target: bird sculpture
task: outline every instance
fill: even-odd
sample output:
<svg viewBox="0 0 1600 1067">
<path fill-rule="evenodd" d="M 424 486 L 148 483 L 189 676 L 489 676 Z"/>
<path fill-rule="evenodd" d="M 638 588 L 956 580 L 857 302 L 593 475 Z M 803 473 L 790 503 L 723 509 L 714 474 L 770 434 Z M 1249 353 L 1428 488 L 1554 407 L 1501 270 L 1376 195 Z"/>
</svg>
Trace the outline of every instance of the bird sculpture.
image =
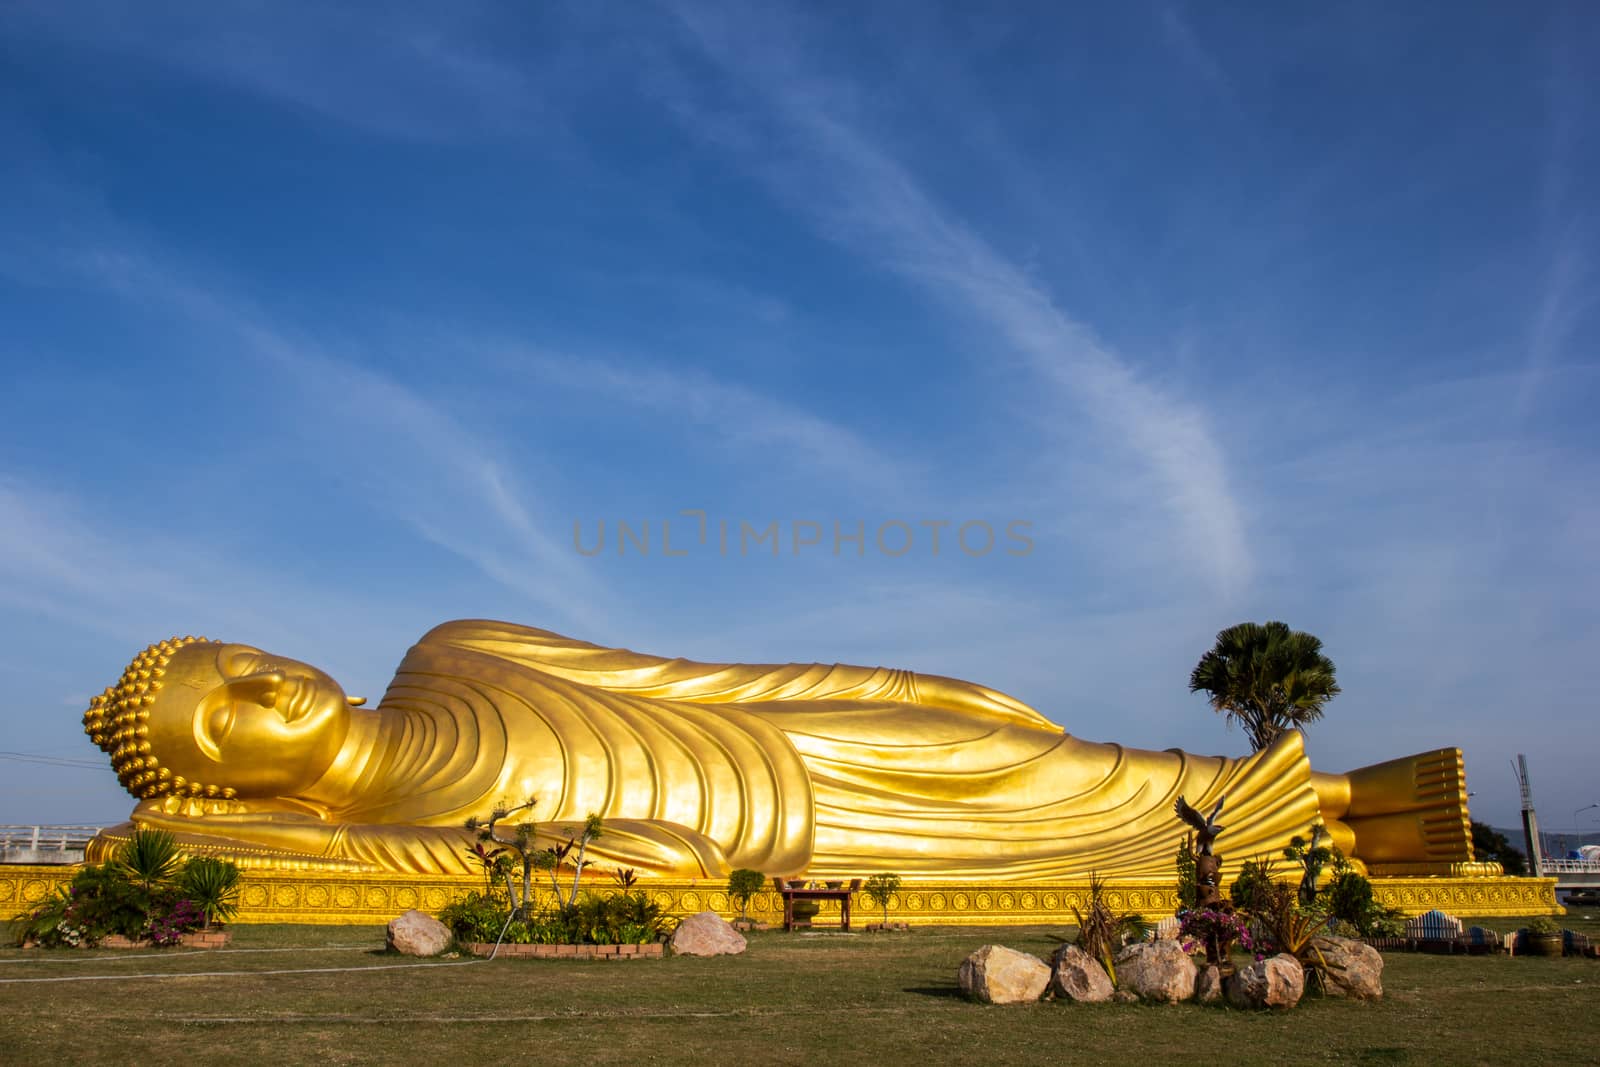
<svg viewBox="0 0 1600 1067">
<path fill-rule="evenodd" d="M 1213 841 L 1225 829 L 1217 821 L 1225 802 L 1225 796 L 1219 798 L 1209 816 L 1203 815 L 1180 795 L 1174 806 L 1175 815 L 1195 829 L 1196 908 L 1201 909 L 1213 908 L 1222 902 L 1219 885 L 1220 861 L 1214 854 Z"/>
</svg>

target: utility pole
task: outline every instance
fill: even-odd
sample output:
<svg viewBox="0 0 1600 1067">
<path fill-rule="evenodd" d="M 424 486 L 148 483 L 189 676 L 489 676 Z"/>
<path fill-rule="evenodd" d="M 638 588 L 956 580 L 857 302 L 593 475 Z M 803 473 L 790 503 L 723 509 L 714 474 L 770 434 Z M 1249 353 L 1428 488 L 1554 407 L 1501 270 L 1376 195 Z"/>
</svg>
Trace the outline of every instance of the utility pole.
<svg viewBox="0 0 1600 1067">
<path fill-rule="evenodd" d="M 1543 877 L 1543 859 L 1536 813 L 1533 802 L 1525 755 L 1519 754 L 1514 765 L 1520 788 L 1522 824 L 1527 846 L 1530 871 L 1533 877 Z"/>
</svg>

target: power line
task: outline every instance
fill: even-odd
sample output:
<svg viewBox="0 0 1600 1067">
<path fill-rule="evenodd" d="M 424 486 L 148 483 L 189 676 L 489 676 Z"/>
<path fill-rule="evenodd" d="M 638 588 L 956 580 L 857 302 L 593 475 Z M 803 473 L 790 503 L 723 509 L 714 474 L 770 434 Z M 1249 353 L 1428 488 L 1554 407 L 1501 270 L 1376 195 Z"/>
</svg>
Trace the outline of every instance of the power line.
<svg viewBox="0 0 1600 1067">
<path fill-rule="evenodd" d="M 85 760 L 9 751 L 0 751 L 0 759 L 60 767 L 84 769 L 102 769 L 108 765 L 103 761 Z"/>
</svg>

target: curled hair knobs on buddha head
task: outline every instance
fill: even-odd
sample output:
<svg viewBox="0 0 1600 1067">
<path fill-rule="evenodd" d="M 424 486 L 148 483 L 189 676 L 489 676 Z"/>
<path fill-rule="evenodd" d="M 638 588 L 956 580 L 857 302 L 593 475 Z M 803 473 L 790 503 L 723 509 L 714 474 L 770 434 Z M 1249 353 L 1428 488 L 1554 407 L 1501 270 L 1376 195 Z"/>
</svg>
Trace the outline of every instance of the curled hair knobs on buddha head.
<svg viewBox="0 0 1600 1067">
<path fill-rule="evenodd" d="M 82 719 L 85 731 L 94 743 L 111 756 L 112 765 L 122 785 L 135 796 L 144 799 L 166 795 L 232 799 L 236 790 L 187 780 L 159 764 L 148 738 L 148 721 L 167 666 L 176 650 L 192 644 L 221 644 L 202 637 L 173 637 L 147 647 L 132 660 L 118 682 L 93 698 Z"/>
</svg>

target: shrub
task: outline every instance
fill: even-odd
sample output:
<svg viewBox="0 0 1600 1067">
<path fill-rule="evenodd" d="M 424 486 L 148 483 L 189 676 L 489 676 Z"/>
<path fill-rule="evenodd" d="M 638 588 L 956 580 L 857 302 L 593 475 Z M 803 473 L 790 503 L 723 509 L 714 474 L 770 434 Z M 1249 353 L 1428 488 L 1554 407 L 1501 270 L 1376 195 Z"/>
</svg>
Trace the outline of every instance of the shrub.
<svg viewBox="0 0 1600 1067">
<path fill-rule="evenodd" d="M 1192 835 L 1186 834 L 1179 844 L 1176 855 L 1177 891 L 1180 912 L 1195 908 L 1198 902 L 1198 890 L 1196 862 L 1192 844 Z"/>
<path fill-rule="evenodd" d="M 675 929 L 676 921 L 645 893 L 637 891 L 604 895 L 584 892 L 576 902 L 565 902 L 533 913 L 512 923 L 505 938 L 513 943 L 534 944 L 644 944 L 661 940 Z"/>
<path fill-rule="evenodd" d="M 1230 887 L 1230 897 L 1236 909 L 1254 914 L 1258 914 L 1271 904 L 1274 883 L 1268 859 L 1261 857 L 1244 863 Z"/>
<path fill-rule="evenodd" d="M 1542 916 L 1531 919 L 1526 928 L 1529 933 L 1539 935 L 1557 935 L 1562 933 L 1562 926 L 1553 918 L 1546 916 Z"/>
<path fill-rule="evenodd" d="M 76 872 L 70 884 L 48 902 L 16 922 L 19 942 L 34 941 L 44 947 L 74 947 L 94 944 L 111 935 L 151 940 L 157 947 L 177 943 L 184 934 L 199 928 L 205 921 L 204 909 L 170 881 L 177 862 L 162 849 L 158 845 L 129 853 L 127 846 L 117 862 L 85 865 Z"/>
<path fill-rule="evenodd" d="M 1359 927 L 1363 936 L 1381 938 L 1397 938 L 1405 936 L 1406 920 L 1404 912 L 1395 908 L 1390 908 L 1374 903 L 1372 908 L 1365 917 L 1364 923 Z"/>
<path fill-rule="evenodd" d="M 168 946 L 180 943 L 184 934 L 200 929 L 206 920 L 203 911 L 190 900 L 179 897 L 171 900 L 170 905 L 151 910 L 140 933 L 157 947 Z"/>
<path fill-rule="evenodd" d="M 1318 896 L 1325 899 L 1328 911 L 1331 916 L 1362 928 L 1375 905 L 1372 885 L 1366 877 L 1352 870 L 1348 870 L 1333 878 Z"/>
<path fill-rule="evenodd" d="M 43 947 L 76 947 L 91 943 L 86 930 L 74 923 L 71 909 L 72 899 L 66 887 L 58 887 L 57 894 L 30 913 L 22 913 L 14 918 L 12 932 L 16 944 L 20 946 L 33 943 Z"/>
<path fill-rule="evenodd" d="M 741 918 L 748 919 L 747 911 L 749 900 L 765 885 L 766 877 L 762 872 L 751 869 L 741 868 L 731 871 L 728 883 L 728 892 L 731 899 L 736 903 Z"/>
<path fill-rule="evenodd" d="M 1353 928 L 1360 937 L 1403 937 L 1405 916 L 1399 910 L 1385 907 L 1375 899 L 1371 882 L 1364 876 L 1343 864 L 1337 875 L 1320 891 L 1317 899 L 1326 909 L 1331 919 Z"/>
<path fill-rule="evenodd" d="M 1207 963 L 1219 963 L 1227 959 L 1235 942 L 1242 943 L 1247 950 L 1254 951 L 1256 947 L 1247 923 L 1243 918 L 1230 912 L 1219 910 L 1185 910 L 1178 914 L 1180 925 L 1179 931 L 1185 952 L 1192 951 L 1196 945 L 1205 948 Z"/>
<path fill-rule="evenodd" d="M 1288 953 L 1300 961 L 1306 972 L 1308 982 L 1314 981 L 1325 988 L 1326 961 L 1311 940 L 1327 929 L 1328 912 L 1320 902 L 1302 904 L 1297 888 L 1286 883 L 1273 883 L 1266 906 L 1254 913 L 1267 937 L 1255 949 L 1262 954 Z"/>
<path fill-rule="evenodd" d="M 180 852 L 175 836 L 165 831 L 140 828 L 135 830 L 129 839 L 118 850 L 114 863 L 128 879 L 148 893 L 173 882 L 180 870 Z"/>
<path fill-rule="evenodd" d="M 69 922 L 84 930 L 92 942 L 112 934 L 133 938 L 141 936 L 153 912 L 170 906 L 170 901 L 158 900 L 159 892 L 146 890 L 131 880 L 127 871 L 117 862 L 97 865 L 86 865 L 75 874 L 68 891 L 71 900 Z"/>
<path fill-rule="evenodd" d="M 231 862 L 209 857 L 197 856 L 187 860 L 178 877 L 178 887 L 183 897 L 194 904 L 202 914 L 204 927 L 231 921 L 237 913 L 237 903 L 241 870 Z"/>
<path fill-rule="evenodd" d="M 504 928 L 509 909 L 506 898 L 495 892 L 474 892 L 443 907 L 438 916 L 439 921 L 449 928 L 459 943 L 482 943 L 494 941 Z"/>
</svg>

